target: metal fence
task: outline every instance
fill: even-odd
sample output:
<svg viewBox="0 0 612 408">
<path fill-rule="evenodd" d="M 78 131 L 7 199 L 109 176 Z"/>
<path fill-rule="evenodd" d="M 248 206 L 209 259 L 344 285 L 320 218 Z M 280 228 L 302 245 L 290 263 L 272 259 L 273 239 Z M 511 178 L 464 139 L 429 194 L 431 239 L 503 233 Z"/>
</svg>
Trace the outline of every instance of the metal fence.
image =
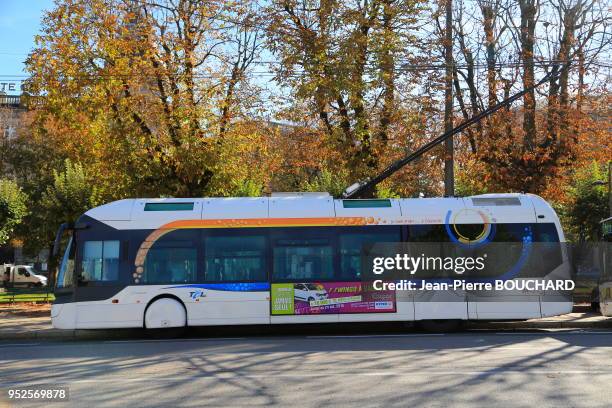
<svg viewBox="0 0 612 408">
<path fill-rule="evenodd" d="M 0 95 L 0 106 L 15 107 L 20 107 L 21 103 L 21 97 L 18 95 Z"/>
<path fill-rule="evenodd" d="M 0 286 L 0 305 L 4 304 L 27 303 L 48 303 L 53 301 L 54 297 L 51 288 L 46 286 L 42 287 L 27 287 L 12 285 L 8 283 L 3 286 Z"/>
</svg>

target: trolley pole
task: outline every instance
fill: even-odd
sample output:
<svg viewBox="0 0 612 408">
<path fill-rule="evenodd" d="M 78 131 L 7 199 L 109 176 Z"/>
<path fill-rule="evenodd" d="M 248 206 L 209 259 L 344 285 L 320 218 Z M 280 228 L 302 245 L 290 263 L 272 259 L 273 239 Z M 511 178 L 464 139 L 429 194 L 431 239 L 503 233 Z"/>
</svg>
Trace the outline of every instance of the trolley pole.
<svg viewBox="0 0 612 408">
<path fill-rule="evenodd" d="M 453 94 L 452 90 L 453 70 L 453 63 L 452 50 L 453 46 L 452 35 L 452 0 L 446 0 L 445 9 L 446 18 L 445 25 L 445 36 L 444 40 L 445 58 L 445 100 L 444 127 L 445 133 L 452 131 L 453 127 Z M 454 196 L 454 139 L 451 135 L 444 143 L 445 148 L 444 173 L 445 195 L 449 197 Z"/>
</svg>

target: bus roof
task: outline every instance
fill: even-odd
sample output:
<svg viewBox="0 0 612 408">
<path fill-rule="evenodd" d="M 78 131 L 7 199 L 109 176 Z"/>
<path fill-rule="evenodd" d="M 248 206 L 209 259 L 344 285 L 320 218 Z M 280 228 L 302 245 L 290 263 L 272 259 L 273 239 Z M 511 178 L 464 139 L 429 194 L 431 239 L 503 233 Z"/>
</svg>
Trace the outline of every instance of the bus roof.
<svg viewBox="0 0 612 408">
<path fill-rule="evenodd" d="M 322 219 L 360 217 L 366 219 L 368 224 L 443 224 L 450 213 L 456 222 L 466 223 L 499 222 L 559 222 L 555 212 L 546 201 L 535 195 L 511 193 L 509 194 L 487 194 L 461 198 L 454 197 L 448 198 L 354 199 L 335 199 L 327 194 L 301 195 L 278 195 L 267 197 L 127 199 L 113 202 L 91 209 L 85 215 L 119 229 L 157 229 L 171 222 L 183 220 L 222 220 L 311 219 L 314 223 Z"/>
</svg>

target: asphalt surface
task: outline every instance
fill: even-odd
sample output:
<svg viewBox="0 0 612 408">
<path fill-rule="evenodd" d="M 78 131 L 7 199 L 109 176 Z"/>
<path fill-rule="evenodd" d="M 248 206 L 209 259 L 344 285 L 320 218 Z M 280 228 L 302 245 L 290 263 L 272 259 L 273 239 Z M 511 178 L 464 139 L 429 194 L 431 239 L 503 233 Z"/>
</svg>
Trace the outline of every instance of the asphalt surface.
<svg viewBox="0 0 612 408">
<path fill-rule="evenodd" d="M 250 336 L 248 332 L 234 337 L 206 337 L 175 339 L 146 339 L 52 342 L 0 342 L 0 406 L 148 407 L 195 406 L 231 407 L 281 406 L 286 407 L 359 407 L 364 406 L 491 407 L 608 407 L 612 405 L 612 331 L 469 332 L 452 334 L 432 334 L 413 332 L 330 334 L 307 331 L 290 336 L 281 334 Z M 29 385 L 68 386 L 70 395 L 69 402 L 16 403 L 8 400 L 7 389 Z"/>
</svg>

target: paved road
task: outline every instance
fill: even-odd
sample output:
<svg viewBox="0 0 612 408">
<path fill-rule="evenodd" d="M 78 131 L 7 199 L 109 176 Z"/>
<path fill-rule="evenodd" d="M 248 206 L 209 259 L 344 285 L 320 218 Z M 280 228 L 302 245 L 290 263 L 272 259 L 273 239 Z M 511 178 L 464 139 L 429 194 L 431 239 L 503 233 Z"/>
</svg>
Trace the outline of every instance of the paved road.
<svg viewBox="0 0 612 408">
<path fill-rule="evenodd" d="M 0 406 L 7 405 L 6 388 L 28 384 L 64 384 L 70 387 L 70 402 L 46 406 L 100 407 L 181 406 L 247 407 L 268 406 L 297 407 L 425 406 L 432 407 L 581 407 L 609 407 L 612 403 L 612 332 L 556 332 L 522 333 L 473 332 L 443 335 L 412 333 L 332 335 L 315 335 L 211 338 L 193 338 L 178 340 L 138 340 L 50 343 L 0 343 Z"/>
</svg>

